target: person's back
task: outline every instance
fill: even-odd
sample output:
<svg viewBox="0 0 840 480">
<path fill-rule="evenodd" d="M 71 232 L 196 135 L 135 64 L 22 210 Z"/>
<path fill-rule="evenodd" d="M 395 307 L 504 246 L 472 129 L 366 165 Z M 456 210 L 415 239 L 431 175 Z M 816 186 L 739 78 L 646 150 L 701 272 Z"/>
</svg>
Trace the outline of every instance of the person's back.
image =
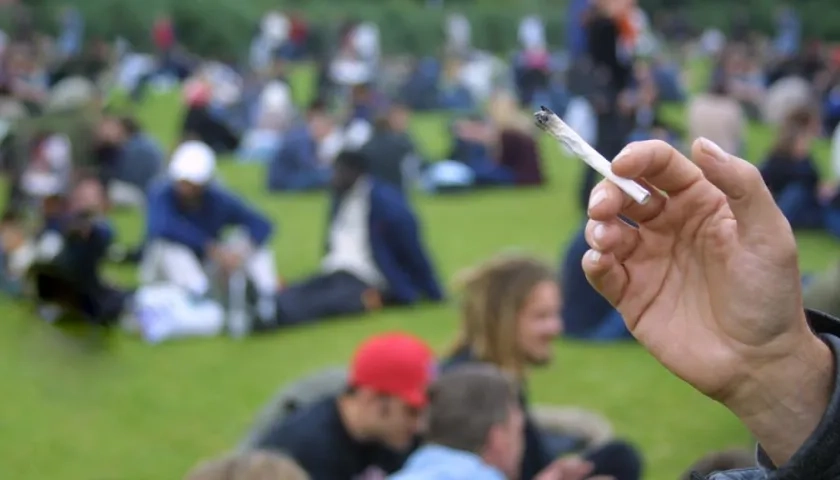
<svg viewBox="0 0 840 480">
<path fill-rule="evenodd" d="M 409 156 L 413 153 L 414 149 L 410 139 L 406 134 L 385 129 L 376 131 L 372 137 L 360 151 L 367 158 L 370 174 L 377 178 L 394 186 L 401 190 L 405 190 L 405 180 L 406 162 L 410 160 Z"/>
<path fill-rule="evenodd" d="M 742 107 L 736 100 L 730 97 L 708 93 L 695 95 L 690 101 L 687 110 L 687 118 L 689 137 L 693 139 L 702 137 L 710 139 L 727 151 L 736 152 L 741 150 L 744 137 L 745 117 Z"/>
<path fill-rule="evenodd" d="M 517 389 L 513 380 L 496 367 L 485 364 L 473 364 L 459 367 L 443 375 L 431 388 L 427 430 L 425 435 L 427 443 L 410 456 L 403 469 L 389 478 L 393 480 L 503 480 L 517 476 L 522 455 L 524 415 L 518 403 Z"/>
<path fill-rule="evenodd" d="M 365 462 L 363 458 L 353 459 L 349 456 L 356 452 L 347 451 L 344 443 L 349 441 L 349 437 L 341 421 L 336 396 L 331 396 L 298 410 L 287 417 L 280 423 L 267 430 L 256 443 L 257 448 L 283 451 L 292 457 L 306 470 L 311 473 L 316 470 L 325 472 L 341 471 L 340 467 L 333 465 L 345 462 Z"/>
<path fill-rule="evenodd" d="M 772 194 L 776 197 L 782 193 L 788 186 L 797 184 L 816 194 L 820 181 L 818 172 L 810 156 L 802 159 L 798 159 L 782 152 L 775 152 L 770 154 L 760 168 L 764 180 Z"/>
<path fill-rule="evenodd" d="M 131 183 L 145 192 L 151 184 L 153 180 L 161 174 L 164 163 L 164 153 L 160 146 L 155 140 L 143 133 L 138 133 L 130 138 L 123 147 L 123 153 L 116 166 L 115 179 Z"/>
<path fill-rule="evenodd" d="M 522 186 L 535 186 L 543 183 L 540 155 L 537 143 L 532 136 L 520 130 L 514 129 L 505 129 L 500 135 L 501 154 L 500 159 L 500 164 L 509 168 L 513 173 L 515 184 Z"/>
<path fill-rule="evenodd" d="M 285 452 L 306 470 L 313 480 L 330 480 L 356 478 L 380 478 L 401 468 L 407 455 L 415 443 L 420 415 L 425 408 L 427 393 L 433 374 L 434 358 L 431 349 L 423 342 L 410 335 L 398 333 L 386 333 L 369 338 L 358 347 L 351 363 L 349 376 L 343 392 L 302 408 L 268 429 L 256 443 L 257 448 Z"/>
</svg>

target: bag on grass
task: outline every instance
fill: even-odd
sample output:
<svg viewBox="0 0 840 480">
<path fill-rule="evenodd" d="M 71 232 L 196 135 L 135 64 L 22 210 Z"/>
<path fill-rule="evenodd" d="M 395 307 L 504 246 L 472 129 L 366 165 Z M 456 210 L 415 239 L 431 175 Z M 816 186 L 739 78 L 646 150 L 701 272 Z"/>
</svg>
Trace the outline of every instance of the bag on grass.
<svg viewBox="0 0 840 480">
<path fill-rule="evenodd" d="M 271 426 L 281 422 L 286 416 L 303 407 L 332 395 L 337 395 L 347 386 L 347 369 L 342 367 L 334 367 L 322 370 L 282 386 L 279 391 L 268 403 L 258 415 L 252 427 L 239 445 L 239 449 L 245 451 L 256 447 L 257 443 Z"/>
<path fill-rule="evenodd" d="M 154 284 L 139 288 L 135 296 L 133 314 L 142 337 L 148 342 L 155 344 L 179 338 L 218 336 L 225 328 L 225 315 L 222 306 L 213 300 L 193 297 L 186 290 L 171 284 Z"/>
</svg>

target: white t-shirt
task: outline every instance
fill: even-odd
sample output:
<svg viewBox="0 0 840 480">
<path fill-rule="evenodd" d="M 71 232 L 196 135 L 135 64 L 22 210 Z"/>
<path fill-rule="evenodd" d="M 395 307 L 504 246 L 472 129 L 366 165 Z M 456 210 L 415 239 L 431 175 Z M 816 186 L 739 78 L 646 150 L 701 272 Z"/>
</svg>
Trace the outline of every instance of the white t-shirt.
<svg viewBox="0 0 840 480">
<path fill-rule="evenodd" d="M 329 251 L 322 262 L 322 270 L 326 273 L 345 271 L 352 274 L 369 285 L 379 288 L 384 288 L 388 285 L 386 280 L 379 270 L 374 260 L 369 238 L 368 223 L 370 212 L 370 197 L 371 183 L 363 178 L 358 180 L 349 193 L 343 198 L 330 228 L 330 240 Z"/>
</svg>

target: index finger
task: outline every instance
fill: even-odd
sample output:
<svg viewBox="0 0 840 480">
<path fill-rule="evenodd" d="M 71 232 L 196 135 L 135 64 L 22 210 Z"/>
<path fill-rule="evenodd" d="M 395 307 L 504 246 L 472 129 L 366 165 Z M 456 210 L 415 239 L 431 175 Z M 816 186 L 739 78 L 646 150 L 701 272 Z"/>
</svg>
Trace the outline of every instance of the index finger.
<svg viewBox="0 0 840 480">
<path fill-rule="evenodd" d="M 651 185 L 669 194 L 677 193 L 704 179 L 702 172 L 695 164 L 672 146 L 661 140 L 652 140 L 632 143 L 626 146 L 618 156 L 612 161 L 612 172 L 619 176 L 632 179 L 644 178 Z"/>
</svg>

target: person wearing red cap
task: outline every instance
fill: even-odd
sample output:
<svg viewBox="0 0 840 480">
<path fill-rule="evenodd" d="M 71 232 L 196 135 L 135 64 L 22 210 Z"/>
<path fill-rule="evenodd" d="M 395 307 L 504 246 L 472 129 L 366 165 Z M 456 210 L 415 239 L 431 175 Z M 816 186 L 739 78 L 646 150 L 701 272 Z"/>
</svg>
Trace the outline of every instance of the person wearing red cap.
<svg viewBox="0 0 840 480">
<path fill-rule="evenodd" d="M 313 480 L 361 479 L 379 479 L 400 469 L 407 455 L 415 444 L 422 414 L 427 404 L 427 389 L 436 376 L 435 356 L 429 346 L 418 338 L 402 333 L 386 333 L 369 338 L 359 346 L 352 360 L 346 389 L 341 395 L 330 397 L 300 409 L 269 429 L 256 443 L 257 448 L 281 451 L 290 456 L 307 471 Z"/>
</svg>

